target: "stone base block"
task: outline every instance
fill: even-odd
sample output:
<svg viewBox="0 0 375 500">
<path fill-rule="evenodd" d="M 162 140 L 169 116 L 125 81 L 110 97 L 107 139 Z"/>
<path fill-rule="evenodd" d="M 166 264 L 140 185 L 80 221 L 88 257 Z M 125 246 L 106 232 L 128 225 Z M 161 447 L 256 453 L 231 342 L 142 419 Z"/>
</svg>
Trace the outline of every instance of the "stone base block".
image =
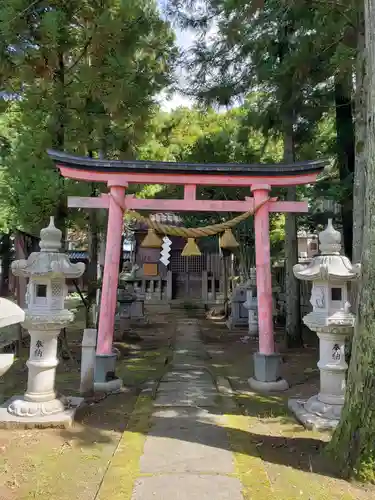
<svg viewBox="0 0 375 500">
<path fill-rule="evenodd" d="M 254 366 L 254 376 L 257 381 L 264 382 L 277 382 L 280 378 L 280 372 L 281 358 L 280 354 L 276 353 L 268 354 L 268 355 L 257 352 L 253 354 Z"/>
<path fill-rule="evenodd" d="M 110 381 L 115 379 L 115 368 L 117 356 L 116 352 L 108 355 L 96 355 L 95 374 L 95 382 L 102 383 L 106 383 Z"/>
<path fill-rule="evenodd" d="M 149 324 L 149 319 L 145 316 L 143 317 L 132 317 L 131 320 L 131 326 L 144 326 Z"/>
<path fill-rule="evenodd" d="M 94 392 L 103 392 L 108 393 L 115 392 L 121 389 L 123 385 L 123 381 L 115 376 L 115 366 L 117 357 L 117 353 L 113 353 L 109 355 L 97 355 L 96 358 L 95 374 L 94 383 Z"/>
<path fill-rule="evenodd" d="M 259 333 L 258 324 L 252 324 L 250 323 L 248 328 L 248 332 L 250 336 L 254 338 L 259 336 Z"/>
<path fill-rule="evenodd" d="M 226 322 L 226 326 L 230 329 L 244 328 L 248 327 L 248 320 L 246 319 L 237 319 L 229 318 Z"/>
<path fill-rule="evenodd" d="M 5 402 L 0 408 L 0 428 L 67 428 L 71 426 L 74 421 L 75 413 L 84 403 L 84 398 L 76 397 L 70 397 L 66 398 L 69 406 L 60 412 L 51 415 L 19 416 L 13 415 L 8 412 L 8 407 L 16 400 L 22 400 L 22 396 L 14 396 L 14 397 Z"/>
<path fill-rule="evenodd" d="M 280 379 L 276 381 L 266 382 L 260 381 L 253 377 L 248 379 L 248 381 L 250 388 L 257 392 L 264 393 L 277 392 L 281 392 L 289 389 L 289 386 L 286 380 L 280 378 Z"/>
<path fill-rule="evenodd" d="M 339 423 L 342 407 L 341 405 L 328 405 L 319 401 L 318 396 L 314 396 L 306 401 L 307 400 L 290 399 L 288 402 L 288 408 L 295 416 L 298 421 L 306 428 L 321 431 L 334 430 Z"/>
</svg>

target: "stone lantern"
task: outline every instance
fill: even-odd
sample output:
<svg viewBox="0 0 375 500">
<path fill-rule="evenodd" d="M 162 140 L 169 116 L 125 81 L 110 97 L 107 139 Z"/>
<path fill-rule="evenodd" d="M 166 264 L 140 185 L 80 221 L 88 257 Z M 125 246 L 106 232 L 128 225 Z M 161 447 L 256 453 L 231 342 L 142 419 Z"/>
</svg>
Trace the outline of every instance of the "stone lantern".
<svg viewBox="0 0 375 500">
<path fill-rule="evenodd" d="M 140 339 L 137 334 L 133 335 L 130 328 L 131 320 L 132 306 L 138 297 L 135 292 L 134 285 L 136 278 L 135 273 L 139 266 L 133 266 L 130 270 L 126 263 L 125 263 L 122 271 L 119 276 L 118 290 L 117 295 L 118 308 L 119 326 L 118 336 L 115 332 L 115 340 L 120 341 L 126 338 Z"/>
<path fill-rule="evenodd" d="M 333 228 L 331 218 L 325 230 L 319 234 L 320 248 L 320 255 L 314 257 L 308 265 L 299 264 L 294 267 L 294 274 L 298 279 L 312 282 L 311 303 L 314 310 L 303 318 L 304 323 L 313 331 L 317 333 L 320 343 L 320 358 L 318 364 L 320 372 L 320 392 L 307 401 L 289 400 L 289 407 L 300 421 L 307 427 L 321 430 L 334 428 L 339 421 L 344 401 L 345 395 L 347 364 L 345 360 L 345 344 L 347 339 L 352 336 L 355 319 L 354 315 L 350 312 L 350 304 L 348 298 L 348 282 L 356 280 L 360 273 L 360 264 L 352 265 L 348 258 L 340 254 L 341 246 L 341 234 Z"/>
<path fill-rule="evenodd" d="M 55 391 L 55 374 L 58 363 L 57 354 L 58 335 L 63 328 L 73 321 L 74 314 L 63 306 L 68 290 L 65 279 L 79 279 L 86 267 L 83 263 L 72 264 L 66 254 L 60 253 L 62 232 L 54 226 L 54 218 L 51 217 L 49 226 L 40 232 L 40 252 L 33 252 L 27 260 L 19 260 L 12 263 L 12 271 L 15 276 L 24 277 L 30 279 L 27 286 L 25 319 L 22 324 L 30 333 L 30 356 L 27 362 L 28 370 L 27 392 L 21 397 L 15 397 L 7 404 L 8 421 L 14 421 L 39 424 L 57 424 L 71 420 L 74 412 L 74 407 L 80 402 L 79 398 L 71 398 L 59 397 Z"/>
<path fill-rule="evenodd" d="M 258 326 L 258 310 L 256 290 L 256 268 L 250 268 L 250 277 L 247 285 L 246 296 L 246 302 L 243 303 L 243 307 L 245 307 L 248 311 L 248 331 L 250 336 L 254 336 L 258 335 L 259 331 Z"/>
<path fill-rule="evenodd" d="M 248 312 L 244 307 L 244 303 L 246 300 L 246 289 L 245 285 L 241 284 L 236 286 L 233 290 L 231 300 L 231 313 L 229 319 L 228 317 L 227 325 L 229 329 L 239 327 L 247 326 L 248 322 Z"/>
</svg>

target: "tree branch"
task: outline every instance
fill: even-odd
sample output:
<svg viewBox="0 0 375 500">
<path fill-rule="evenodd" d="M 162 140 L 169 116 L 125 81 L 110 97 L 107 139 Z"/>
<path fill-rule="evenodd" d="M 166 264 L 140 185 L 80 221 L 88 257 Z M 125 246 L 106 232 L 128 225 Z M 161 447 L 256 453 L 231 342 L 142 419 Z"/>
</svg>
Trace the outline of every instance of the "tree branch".
<svg viewBox="0 0 375 500">
<path fill-rule="evenodd" d="M 86 54 L 89 47 L 91 43 L 93 38 L 93 34 L 91 34 L 85 43 L 81 52 L 75 61 L 67 68 L 66 73 L 66 74 L 72 71 L 76 65 L 80 64 L 79 63 L 83 58 Z M 96 27 L 95 25 L 94 30 Z"/>
<path fill-rule="evenodd" d="M 336 7 L 337 11 L 347 20 L 348 24 L 354 28 L 358 28 L 357 27 L 350 18 L 348 14 L 342 10 L 340 9 L 346 9 L 349 7 L 348 6 L 336 0 L 312 0 L 313 2 L 314 3 L 326 6 L 328 5 L 329 6 Z"/>
</svg>

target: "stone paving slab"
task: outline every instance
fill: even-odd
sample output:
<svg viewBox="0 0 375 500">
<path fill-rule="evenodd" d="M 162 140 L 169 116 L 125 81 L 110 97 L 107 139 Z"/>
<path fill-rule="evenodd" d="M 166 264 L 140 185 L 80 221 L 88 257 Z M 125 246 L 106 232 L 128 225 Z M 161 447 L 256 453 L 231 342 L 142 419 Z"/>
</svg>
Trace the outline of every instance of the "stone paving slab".
<svg viewBox="0 0 375 500">
<path fill-rule="evenodd" d="M 132 500 L 244 500 L 241 492 L 242 486 L 239 480 L 231 477 L 215 475 L 202 475 L 188 474 L 186 475 L 164 475 L 141 478 L 137 480 L 133 491 Z"/>
<path fill-rule="evenodd" d="M 166 374 L 163 378 L 163 382 L 170 381 L 178 381 L 193 380 L 197 380 L 201 377 L 209 375 L 208 376 L 209 379 L 212 383 L 212 379 L 211 376 L 207 371 L 203 370 L 191 370 L 187 371 L 171 371 Z"/>
<path fill-rule="evenodd" d="M 174 392 L 167 392 L 159 395 L 155 403 L 155 407 L 185 407 L 183 406 L 192 407 L 217 407 L 218 404 L 216 400 L 217 393 L 213 392 L 209 394 L 205 393 L 200 394 L 189 391 L 178 390 Z"/>
<path fill-rule="evenodd" d="M 141 476 L 137 480 L 133 489 L 132 500 L 243 500 L 241 481 L 229 475 L 235 475 L 234 456 L 230 448 L 229 441 L 220 407 L 221 403 L 217 387 L 210 373 L 204 366 L 204 359 L 207 355 L 197 331 L 197 321 L 179 322 L 176 338 L 174 355 L 169 372 L 164 375 L 158 386 L 149 432 L 146 438 L 139 464 Z"/>
<path fill-rule="evenodd" d="M 158 397 L 162 394 L 179 391 L 184 392 L 191 393 L 193 397 L 193 395 L 201 396 L 204 393 L 210 394 L 212 393 L 216 393 L 216 388 L 206 382 L 201 382 L 199 381 L 194 383 L 188 382 L 180 382 L 182 383 L 174 382 L 163 382 L 159 384 L 157 392 L 158 392 Z"/>
<path fill-rule="evenodd" d="M 233 454 L 229 449 L 227 436 L 225 428 L 221 426 L 221 417 L 206 412 L 189 411 L 180 409 L 172 411 L 162 411 L 154 413 L 152 429 L 147 437 L 142 458 L 140 464 L 141 473 L 179 473 L 183 472 L 198 473 L 214 473 L 229 474 L 234 472 L 234 465 Z"/>
</svg>

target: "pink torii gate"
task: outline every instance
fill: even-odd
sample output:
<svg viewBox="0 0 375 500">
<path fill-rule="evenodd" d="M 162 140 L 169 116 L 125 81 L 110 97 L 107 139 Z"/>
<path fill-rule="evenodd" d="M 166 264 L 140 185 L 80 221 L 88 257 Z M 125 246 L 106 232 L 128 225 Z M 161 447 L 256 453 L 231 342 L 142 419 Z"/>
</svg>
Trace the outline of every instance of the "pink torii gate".
<svg viewBox="0 0 375 500">
<path fill-rule="evenodd" d="M 130 161 L 106 160 L 75 156 L 55 151 L 48 151 L 49 155 L 58 167 L 62 176 L 71 179 L 92 182 L 103 182 L 107 184 L 109 193 L 96 198 L 69 197 L 68 206 L 84 208 L 105 208 L 109 210 L 108 216 L 107 239 L 99 321 L 97 347 L 97 358 L 95 380 L 101 384 L 108 382 L 108 374 L 114 366 L 114 356 L 112 348 L 117 297 L 118 273 L 121 249 L 121 238 L 123 227 L 124 210 L 245 212 L 260 205 L 254 216 L 259 333 L 259 352 L 254 355 L 254 368 L 255 374 L 252 383 L 254 388 L 266 390 L 281 390 L 287 387 L 286 382 L 279 379 L 280 356 L 275 351 L 272 314 L 272 293 L 270 255 L 269 212 L 283 212 L 304 213 L 308 211 L 307 202 L 297 202 L 279 201 L 268 196 L 273 185 L 284 187 L 314 183 L 325 165 L 325 161 L 315 161 L 287 164 L 244 165 L 240 164 L 196 164 L 148 161 Z M 150 199 L 139 199 L 125 193 L 129 184 L 171 184 L 184 186 L 184 198 L 172 200 Z M 253 196 L 241 201 L 196 200 L 196 189 L 197 185 L 214 186 L 235 186 L 248 187 Z"/>
</svg>

